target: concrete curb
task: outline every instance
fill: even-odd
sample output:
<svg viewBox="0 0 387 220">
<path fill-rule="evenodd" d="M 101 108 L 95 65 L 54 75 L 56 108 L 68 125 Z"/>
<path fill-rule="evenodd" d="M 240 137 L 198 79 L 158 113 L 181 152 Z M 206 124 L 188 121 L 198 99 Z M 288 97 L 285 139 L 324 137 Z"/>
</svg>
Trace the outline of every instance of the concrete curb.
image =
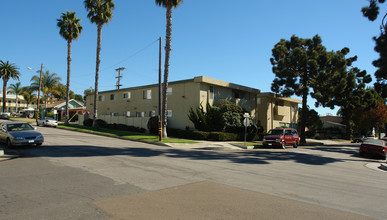
<svg viewBox="0 0 387 220">
<path fill-rule="evenodd" d="M 387 171 L 387 163 L 381 163 L 379 167 L 379 169 L 381 169 L 385 171 Z"/>
<path fill-rule="evenodd" d="M 125 140 L 127 140 L 139 142 L 150 144 L 161 146 L 165 146 L 169 147 L 171 146 L 165 143 L 156 142 L 150 141 L 145 140 L 137 139 L 130 138 L 117 136 L 106 134 L 102 134 L 86 131 L 70 129 L 57 126 L 59 127 L 56 128 L 70 131 L 79 132 L 90 134 L 102 136 L 115 138 Z"/>
</svg>

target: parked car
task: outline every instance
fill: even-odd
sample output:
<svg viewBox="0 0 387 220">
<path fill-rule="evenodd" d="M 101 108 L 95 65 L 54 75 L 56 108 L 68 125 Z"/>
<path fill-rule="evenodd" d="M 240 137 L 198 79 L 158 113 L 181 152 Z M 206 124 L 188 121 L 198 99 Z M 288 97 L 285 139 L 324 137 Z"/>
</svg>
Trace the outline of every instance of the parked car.
<svg viewBox="0 0 387 220">
<path fill-rule="evenodd" d="M 298 133 L 296 129 L 284 128 L 279 128 L 275 129 L 271 129 L 264 138 L 263 141 L 263 146 L 281 146 L 284 150 L 286 146 L 287 145 L 293 145 L 294 148 L 297 148 L 300 140 Z"/>
<path fill-rule="evenodd" d="M 359 137 L 354 137 L 352 140 L 353 143 L 360 143 L 367 139 L 365 136 L 361 136 Z"/>
<path fill-rule="evenodd" d="M 37 122 L 37 126 L 41 126 L 39 125 L 46 126 L 57 127 L 58 124 L 56 120 L 50 117 L 44 117 L 40 119 Z"/>
<path fill-rule="evenodd" d="M 360 156 L 371 155 L 375 156 L 379 156 L 383 158 L 384 159 L 386 159 L 386 155 L 387 149 L 386 143 L 384 140 L 368 139 L 367 139 L 360 145 L 359 152 Z"/>
<path fill-rule="evenodd" d="M 15 146 L 31 145 L 35 145 L 39 146 L 43 144 L 44 140 L 44 139 L 41 133 L 35 130 L 30 124 L 26 122 L 16 121 L 4 121 L 0 123 L 0 142 L 5 143 L 8 148 Z"/>
<path fill-rule="evenodd" d="M 11 116 L 5 113 L 1 113 L 0 115 L 0 119 L 4 119 L 8 120 L 10 117 Z"/>
</svg>

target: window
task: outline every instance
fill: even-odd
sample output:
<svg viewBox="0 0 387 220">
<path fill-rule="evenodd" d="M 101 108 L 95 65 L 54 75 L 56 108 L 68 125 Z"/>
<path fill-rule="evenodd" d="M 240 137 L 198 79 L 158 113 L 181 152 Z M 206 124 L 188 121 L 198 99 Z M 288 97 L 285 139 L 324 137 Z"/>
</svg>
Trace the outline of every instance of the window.
<svg viewBox="0 0 387 220">
<path fill-rule="evenodd" d="M 130 117 L 130 111 L 127 111 L 126 113 L 126 117 Z"/>
<path fill-rule="evenodd" d="M 167 110 L 167 117 L 170 117 L 168 118 L 172 117 L 172 110 Z"/>
<path fill-rule="evenodd" d="M 99 97 L 99 101 L 104 101 L 104 95 L 100 95 Z"/>
<path fill-rule="evenodd" d="M 112 111 L 111 116 L 118 116 L 118 113 L 117 112 L 113 112 Z"/>
<path fill-rule="evenodd" d="M 292 134 L 291 130 L 285 130 L 285 135 L 292 135 Z"/>
<path fill-rule="evenodd" d="M 210 93 L 209 97 L 210 99 L 214 99 L 215 97 L 215 87 L 211 86 L 210 87 Z"/>
<path fill-rule="evenodd" d="M 154 110 L 149 112 L 149 117 L 153 117 L 156 116 L 156 112 Z"/>
<path fill-rule="evenodd" d="M 144 90 L 143 93 L 143 99 L 151 99 L 152 91 L 153 90 Z"/>
<path fill-rule="evenodd" d="M 167 90 L 167 95 L 172 95 L 172 87 L 168 87 Z"/>
<path fill-rule="evenodd" d="M 145 112 L 136 112 L 136 117 L 145 117 Z"/>
<path fill-rule="evenodd" d="M 124 93 L 123 94 L 123 98 L 126 99 L 130 99 L 131 97 L 131 92 L 126 92 Z"/>
<path fill-rule="evenodd" d="M 110 100 L 116 100 L 116 94 L 111 94 L 110 96 Z"/>
</svg>

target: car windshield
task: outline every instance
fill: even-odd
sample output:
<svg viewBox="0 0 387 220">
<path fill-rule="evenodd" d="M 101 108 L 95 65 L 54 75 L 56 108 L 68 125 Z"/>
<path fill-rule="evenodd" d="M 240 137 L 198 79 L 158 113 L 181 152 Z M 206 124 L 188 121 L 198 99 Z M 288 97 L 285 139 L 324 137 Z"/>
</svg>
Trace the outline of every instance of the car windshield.
<svg viewBox="0 0 387 220">
<path fill-rule="evenodd" d="M 7 131 L 17 131 L 30 130 L 34 130 L 34 129 L 30 124 L 26 123 L 17 123 L 13 124 L 8 124 L 7 127 Z"/>
<path fill-rule="evenodd" d="M 270 130 L 268 133 L 268 135 L 283 135 L 283 130 L 281 129 L 273 129 L 275 130 Z"/>
</svg>

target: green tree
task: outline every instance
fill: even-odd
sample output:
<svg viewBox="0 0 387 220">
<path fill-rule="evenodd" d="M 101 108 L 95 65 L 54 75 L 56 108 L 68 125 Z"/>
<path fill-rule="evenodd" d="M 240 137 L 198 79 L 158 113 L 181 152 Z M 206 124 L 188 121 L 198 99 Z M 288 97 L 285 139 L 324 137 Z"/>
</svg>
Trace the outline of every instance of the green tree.
<svg viewBox="0 0 387 220">
<path fill-rule="evenodd" d="M 18 71 L 18 67 L 14 64 L 8 62 L 10 61 L 5 62 L 1 60 L 0 61 L 0 76 L 3 80 L 3 113 L 6 112 L 6 98 L 7 88 L 7 84 L 10 78 L 19 80 L 20 72 Z"/>
<path fill-rule="evenodd" d="M 65 119 L 65 124 L 68 124 L 69 114 L 69 109 L 70 89 L 70 85 L 71 63 L 71 53 L 72 41 L 78 39 L 83 29 L 80 23 L 81 19 L 78 19 L 75 14 L 77 13 L 68 11 L 65 13 L 67 14 L 63 13 L 61 15 L 61 19 L 57 19 L 57 25 L 60 29 L 59 33 L 67 42 L 68 51 L 67 52 L 67 73 L 66 96 Z"/>
<path fill-rule="evenodd" d="M 377 60 L 373 61 L 373 64 L 377 69 L 375 73 L 376 82 L 374 83 L 374 87 L 376 91 L 380 94 L 382 98 L 387 99 L 387 35 L 386 31 L 387 27 L 387 23 L 385 20 L 387 16 L 387 13 L 384 13 L 380 28 L 381 32 L 380 36 L 373 38 L 376 44 L 374 50 L 381 56 Z M 379 14 L 380 10 L 379 5 L 385 3 L 385 0 L 370 0 L 369 6 L 363 7 L 362 10 L 363 15 L 371 21 L 375 21 Z"/>
<path fill-rule="evenodd" d="M 308 118 L 306 122 L 306 126 L 308 129 L 306 136 L 311 137 L 313 137 L 316 133 L 317 131 L 322 129 L 323 125 L 319 115 L 318 114 L 314 109 L 310 109 L 308 105 Z M 302 113 L 300 113 L 300 114 L 302 118 Z M 299 122 L 297 123 L 300 123 L 300 119 L 299 117 Z M 301 110 L 300 112 L 302 112 Z"/>
<path fill-rule="evenodd" d="M 317 35 L 310 39 L 303 39 L 293 35 L 290 40 L 281 39 L 274 47 L 272 50 L 272 57 L 270 60 L 273 66 L 272 70 L 275 75 L 275 78 L 270 89 L 276 93 L 285 96 L 289 96 L 293 95 L 302 96 L 302 111 L 300 125 L 300 135 L 301 139 L 299 143 L 303 144 L 306 142 L 305 137 L 305 127 L 308 116 L 307 102 L 307 98 L 310 93 L 311 86 L 313 89 L 314 80 L 319 72 L 324 71 L 323 67 L 326 53 L 326 48 L 321 44 L 322 42 L 321 38 Z"/>
<path fill-rule="evenodd" d="M 47 103 L 48 101 L 53 99 L 54 94 L 58 94 L 57 85 L 60 83 L 61 79 L 56 73 L 52 73 L 48 70 L 44 71 L 43 71 L 42 75 L 41 84 L 41 90 L 43 94 L 45 102 L 45 110 L 47 107 Z M 40 75 L 34 75 L 31 79 L 31 87 L 37 90 L 39 89 L 39 85 Z M 41 71 L 37 71 L 38 74 Z"/>
<path fill-rule="evenodd" d="M 36 100 L 37 100 L 37 98 L 35 94 L 34 93 L 35 89 L 30 86 L 25 86 L 27 87 L 22 87 L 22 95 L 27 104 L 27 108 L 28 108 L 30 103 Z"/>
<path fill-rule="evenodd" d="M 311 95 L 317 100 L 316 105 L 317 106 L 329 107 L 333 109 L 336 106 L 340 107 L 340 113 L 343 118 L 343 122 L 346 127 L 346 133 L 345 135 L 347 139 L 351 139 L 353 132 L 354 121 L 353 120 L 355 111 L 360 108 L 364 108 L 369 99 L 364 97 L 368 97 L 366 89 L 366 84 L 370 83 L 372 80 L 371 76 L 364 71 L 352 66 L 352 63 L 357 60 L 357 56 L 348 58 L 344 57 L 349 53 L 349 48 L 344 48 L 340 51 L 333 52 L 328 52 L 325 61 L 325 65 L 331 67 L 325 71 L 320 72 L 316 78 L 318 83 L 314 84 L 314 93 Z"/>
<path fill-rule="evenodd" d="M 98 115 L 97 116 L 98 94 L 98 87 L 99 73 L 100 57 L 101 45 L 102 27 L 104 24 L 108 24 L 111 19 L 113 15 L 112 11 L 115 6 L 112 0 L 85 0 L 84 5 L 88 13 L 87 17 L 90 19 L 91 23 L 95 23 L 97 26 L 97 41 L 96 62 L 95 85 L 94 100 L 93 111 L 94 109 L 93 120 L 93 127 L 98 127 L 98 124 L 96 122 Z"/>
<path fill-rule="evenodd" d="M 84 95 L 83 100 L 86 100 L 86 96 L 94 94 L 95 91 L 94 90 L 91 86 L 89 89 L 84 90 Z"/>
<path fill-rule="evenodd" d="M 18 96 L 22 94 L 23 90 L 22 89 L 21 84 L 22 83 L 18 82 L 14 84 L 11 84 L 8 88 L 8 93 L 15 94 L 16 98 L 16 112 L 18 112 Z"/>
<path fill-rule="evenodd" d="M 163 126 L 162 131 L 162 135 L 165 139 L 167 136 L 167 129 L 166 131 L 167 123 L 167 117 L 166 119 L 167 111 L 167 91 L 168 85 L 169 69 L 169 65 L 171 48 L 172 26 L 172 8 L 176 8 L 184 1 L 182 0 L 155 0 L 155 3 L 159 6 L 165 7 L 166 9 L 166 34 L 165 53 L 164 74 L 164 78 L 162 94 L 163 100 L 162 107 L 163 111 L 162 118 L 162 124 Z"/>
</svg>

